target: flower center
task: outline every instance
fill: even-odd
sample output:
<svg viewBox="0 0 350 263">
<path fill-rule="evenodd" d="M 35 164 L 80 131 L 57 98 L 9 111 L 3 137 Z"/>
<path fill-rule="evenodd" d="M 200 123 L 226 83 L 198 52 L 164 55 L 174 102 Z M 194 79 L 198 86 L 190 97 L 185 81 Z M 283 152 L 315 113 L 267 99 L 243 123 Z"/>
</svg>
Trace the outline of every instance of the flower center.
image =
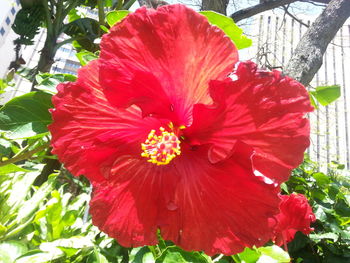
<svg viewBox="0 0 350 263">
<path fill-rule="evenodd" d="M 145 157 L 150 159 L 147 161 L 158 165 L 164 165 L 169 164 L 171 160 L 181 153 L 180 148 L 180 142 L 177 136 L 172 132 L 168 132 L 162 127 L 159 128 L 161 135 L 156 135 L 156 130 L 151 130 L 145 142 L 141 144 L 142 150 L 141 157 Z"/>
</svg>

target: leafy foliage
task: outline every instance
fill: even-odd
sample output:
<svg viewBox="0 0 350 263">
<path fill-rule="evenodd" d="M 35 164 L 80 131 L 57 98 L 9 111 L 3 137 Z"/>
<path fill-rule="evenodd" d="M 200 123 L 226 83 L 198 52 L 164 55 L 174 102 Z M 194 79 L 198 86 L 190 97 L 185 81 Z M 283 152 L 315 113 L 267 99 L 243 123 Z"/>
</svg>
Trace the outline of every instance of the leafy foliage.
<svg viewBox="0 0 350 263">
<path fill-rule="evenodd" d="M 73 75 L 60 73 L 60 74 L 40 73 L 36 75 L 36 83 L 37 81 L 36 89 L 52 95 L 57 93 L 57 89 L 56 88 L 59 83 L 63 82 L 70 81 L 74 82 L 76 80 L 76 76 Z"/>
<path fill-rule="evenodd" d="M 77 41 L 82 48 L 86 50 L 94 52 L 98 50 L 99 49 L 98 45 L 94 43 L 94 40 L 99 37 L 100 37 L 100 27 L 98 21 L 95 20 L 90 18 L 79 18 L 63 26 L 62 31 L 63 32 L 68 35 L 72 37 L 75 41 Z"/>
<path fill-rule="evenodd" d="M 17 14 L 13 25 L 12 26 L 13 31 L 20 36 L 16 41 L 16 43 L 21 44 L 28 45 L 32 45 L 35 35 L 39 33 L 40 26 L 43 22 L 44 18 L 44 11 L 42 5 L 34 5 L 29 7 L 20 9 Z"/>
<path fill-rule="evenodd" d="M 308 237 L 299 233 L 293 241 L 288 246 L 290 255 L 296 259 L 300 258 L 306 262 L 349 262 L 350 258 L 350 181 L 346 171 L 343 171 L 344 166 L 333 162 L 327 175 L 319 171 L 316 164 L 306 158 L 306 161 L 295 171 L 284 189 L 287 192 L 297 192 L 306 195 L 310 201 L 317 219 L 314 226 L 315 232 Z"/>
<path fill-rule="evenodd" d="M 48 109 L 52 108 L 51 95 L 43 92 L 31 92 L 13 99 L 4 105 L 0 110 L 0 130 L 6 131 L 6 136 L 13 139 L 18 138 L 27 138 L 35 136 L 38 134 L 42 134 L 47 133 L 47 126 L 51 121 L 51 116 Z"/>
<path fill-rule="evenodd" d="M 93 60 L 98 58 L 99 57 L 94 54 L 94 53 L 84 50 L 81 51 L 76 54 L 76 55 L 79 61 L 82 66 L 86 65 L 89 61 Z"/>
<path fill-rule="evenodd" d="M 267 262 L 286 263 L 290 262 L 290 258 L 287 252 L 285 251 L 281 248 L 275 245 L 270 246 L 262 247 L 254 249 L 247 248 L 241 253 L 235 256 L 232 256 L 239 262 L 252 263 L 259 262 Z"/>
<path fill-rule="evenodd" d="M 323 86 L 315 87 L 317 88 L 313 91 L 310 91 L 310 93 L 314 106 L 316 106 L 316 104 L 314 101 L 315 98 L 321 105 L 326 106 L 331 103 L 338 99 L 340 97 L 341 93 L 340 91 L 341 89 L 339 85 L 333 85 L 331 86 Z"/>
<path fill-rule="evenodd" d="M 223 15 L 212 11 L 201 11 L 200 13 L 205 16 L 206 16 L 209 22 L 224 31 L 227 36 L 233 41 L 237 48 L 237 49 L 241 49 L 246 48 L 252 45 L 252 40 L 243 35 L 243 30 L 237 26 L 233 20 L 229 17 Z"/>
<path fill-rule="evenodd" d="M 108 13 L 107 12 L 106 18 L 108 25 L 111 27 L 122 20 L 124 18 L 130 13 L 130 11 L 124 10 L 121 10 L 117 11 L 112 11 Z"/>
</svg>

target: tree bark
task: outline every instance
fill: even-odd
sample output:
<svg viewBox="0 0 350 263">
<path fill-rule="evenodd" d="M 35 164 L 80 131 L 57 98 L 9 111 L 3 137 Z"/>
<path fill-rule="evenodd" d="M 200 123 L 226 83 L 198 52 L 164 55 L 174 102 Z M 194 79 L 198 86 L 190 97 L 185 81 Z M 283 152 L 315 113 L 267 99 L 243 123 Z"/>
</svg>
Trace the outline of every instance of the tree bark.
<svg viewBox="0 0 350 263">
<path fill-rule="evenodd" d="M 153 7 L 152 6 L 150 0 L 138 0 L 139 5 L 141 6 L 145 6 L 149 8 Z"/>
<path fill-rule="evenodd" d="M 227 15 L 226 10 L 227 10 L 227 6 L 229 2 L 229 0 L 202 0 L 201 10 L 211 10 L 222 14 Z"/>
<path fill-rule="evenodd" d="M 149 8 L 157 8 L 159 6 L 165 5 L 169 4 L 165 1 L 161 0 L 138 0 L 139 5 L 141 6 L 145 6 Z"/>
<path fill-rule="evenodd" d="M 275 8 L 293 3 L 299 1 L 297 0 L 269 0 L 271 1 L 260 2 L 259 4 L 243 9 L 240 10 L 234 13 L 230 16 L 236 23 L 241 20 L 248 18 L 262 12 L 270 10 Z"/>
<path fill-rule="evenodd" d="M 337 32 L 350 15 L 350 0 L 332 0 L 322 13 L 308 29 L 298 44 L 293 54 L 284 71 L 285 74 L 297 80 L 303 84 L 308 85 L 322 64 L 322 59 L 328 45 L 335 36 Z"/>
<path fill-rule="evenodd" d="M 42 48 L 41 53 L 37 67 L 37 73 L 40 72 L 49 72 L 54 62 L 54 59 L 56 51 L 55 47 L 56 45 L 57 37 L 55 38 L 50 37 L 52 36 L 47 35 L 43 49 Z"/>
</svg>

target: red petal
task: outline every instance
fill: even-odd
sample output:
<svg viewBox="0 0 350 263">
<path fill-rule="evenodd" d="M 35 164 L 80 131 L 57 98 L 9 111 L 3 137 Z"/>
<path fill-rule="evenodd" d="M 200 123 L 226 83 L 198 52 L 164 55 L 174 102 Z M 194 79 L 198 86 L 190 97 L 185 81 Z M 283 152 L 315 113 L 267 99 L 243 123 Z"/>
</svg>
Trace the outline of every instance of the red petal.
<svg viewBox="0 0 350 263">
<path fill-rule="evenodd" d="M 183 5 L 169 5 L 160 7 L 156 10 L 152 9 L 141 8 L 126 17 L 123 21 L 112 28 L 110 33 L 104 36 L 101 42 L 101 58 L 103 62 L 103 69 L 100 74 L 110 102 L 121 108 L 132 104 L 136 104 L 142 107 L 144 115 L 155 114 L 168 117 L 176 115 L 174 122 L 178 122 L 179 125 L 189 125 L 192 120 L 192 106 L 196 103 L 207 103 L 211 101 L 207 91 L 209 81 L 213 79 L 222 79 L 229 74 L 238 58 L 237 50 L 230 39 L 218 28 L 210 25 L 205 17 Z"/>
<path fill-rule="evenodd" d="M 209 255 L 220 253 L 230 255 L 241 252 L 245 247 L 262 246 L 271 238 L 271 230 L 269 230 L 267 215 L 276 213 L 276 207 L 279 202 L 277 194 L 278 188 L 271 184 L 269 185 L 253 174 L 250 161 L 242 152 L 234 152 L 229 160 L 212 165 L 206 157 L 207 151 L 199 149 L 191 157 L 191 162 L 184 160 L 176 164 L 177 171 L 182 176 L 176 191 L 173 203 L 178 209 L 172 211 L 168 210 L 164 217 L 168 219 L 161 228 L 161 232 L 164 238 L 172 240 L 178 245 L 187 250 L 202 250 Z"/>
<path fill-rule="evenodd" d="M 270 72 L 257 70 L 256 65 L 251 62 L 240 62 L 235 73 L 239 79 L 235 81 L 229 80 L 212 82 L 210 89 L 215 104 L 210 107 L 201 104 L 195 105 L 193 113 L 193 126 L 184 131 L 189 138 L 196 138 L 198 144 L 209 143 L 214 144 L 208 155 L 211 161 L 215 163 L 228 157 L 237 141 L 241 141 L 254 148 L 253 164 L 255 169 L 266 176 L 279 182 L 287 180 L 291 169 L 299 165 L 303 159 L 303 153 L 309 145 L 309 121 L 303 117 L 308 112 L 312 111 L 307 91 L 300 83 L 288 77 L 283 76 L 277 71 Z"/>
<path fill-rule="evenodd" d="M 207 150 L 204 146 L 194 151 L 183 146 L 183 153 L 166 166 L 158 166 L 130 158 L 121 158 L 112 171 L 120 175 L 108 185 L 96 186 L 95 193 L 91 203 L 91 210 L 94 224 L 125 246 L 136 246 L 156 244 L 156 229 L 160 228 L 163 237 L 188 250 L 203 250 L 210 255 L 218 253 L 223 253 L 228 255 L 240 252 L 247 246 L 261 246 L 271 238 L 272 230 L 268 224 L 268 219 L 278 212 L 277 208 L 280 201 L 277 194 L 279 189 L 265 183 L 252 173 L 250 161 L 241 153 L 234 153 L 228 161 L 212 165 L 206 157 Z"/>
<path fill-rule="evenodd" d="M 274 240 L 277 245 L 281 246 L 285 242 L 287 243 L 293 240 L 296 232 L 300 231 L 307 235 L 313 230 L 310 226 L 310 223 L 315 222 L 316 218 L 312 211 L 312 209 L 308 202 L 307 198 L 301 194 L 292 194 L 288 196 L 284 194 L 280 196 L 282 200 L 280 207 L 280 213 L 274 217 L 278 224 L 275 227 L 275 233 Z"/>
<path fill-rule="evenodd" d="M 158 226 L 158 216 L 160 210 L 166 209 L 165 202 L 170 200 L 169 195 L 173 195 L 177 179 L 174 173 L 167 172 L 173 170 L 171 164 L 166 166 L 158 166 L 148 163 L 146 159 L 136 159 L 129 156 L 124 156 L 117 159 L 112 170 L 112 174 L 114 179 L 105 184 L 95 186 L 94 190 L 94 194 L 90 204 L 93 223 L 110 236 L 114 238 L 122 245 L 126 247 L 132 247 L 148 245 L 153 245 L 159 242 L 156 234 Z M 119 176 L 113 176 L 115 174 Z"/>
<path fill-rule="evenodd" d="M 58 94 L 53 97 L 53 103 L 56 108 L 52 110 L 53 122 L 49 127 L 52 137 L 53 153 L 57 154 L 61 162 L 75 175 L 86 175 L 91 181 L 100 181 L 109 176 L 109 170 L 118 155 L 122 154 L 134 154 L 139 155 L 141 150 L 140 144 L 144 141 L 151 129 L 158 129 L 161 122 L 153 118 L 142 118 L 140 110 L 135 107 L 131 107 L 125 110 L 118 110 L 107 101 L 98 80 L 98 76 L 99 70 L 98 61 L 94 61 L 79 71 L 78 81 L 75 83 L 67 83 L 58 85 Z"/>
</svg>

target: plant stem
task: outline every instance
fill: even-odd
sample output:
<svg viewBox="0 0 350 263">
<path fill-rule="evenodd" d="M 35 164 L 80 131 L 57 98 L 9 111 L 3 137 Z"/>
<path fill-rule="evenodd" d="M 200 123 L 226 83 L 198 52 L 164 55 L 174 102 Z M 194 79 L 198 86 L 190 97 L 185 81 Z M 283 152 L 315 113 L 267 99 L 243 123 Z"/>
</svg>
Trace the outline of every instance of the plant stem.
<svg viewBox="0 0 350 263">
<path fill-rule="evenodd" d="M 239 263 L 241 263 L 241 261 L 238 255 L 233 255 L 231 256 L 234 261 L 234 262 Z"/>
<path fill-rule="evenodd" d="M 22 154 L 16 156 L 10 159 L 4 161 L 0 161 L 0 167 L 10 164 L 18 162 L 26 159 L 30 159 L 33 155 L 41 151 L 42 151 L 48 147 L 49 147 L 50 143 L 46 143 L 32 150 L 26 152 Z"/>
<path fill-rule="evenodd" d="M 148 247 L 153 255 L 154 259 L 158 258 L 161 254 L 161 252 L 157 245 L 153 246 L 148 246 Z"/>
<path fill-rule="evenodd" d="M 103 0 L 97 0 L 98 11 L 98 15 L 99 23 L 100 25 L 104 25 L 105 23 L 104 5 Z"/>
</svg>

